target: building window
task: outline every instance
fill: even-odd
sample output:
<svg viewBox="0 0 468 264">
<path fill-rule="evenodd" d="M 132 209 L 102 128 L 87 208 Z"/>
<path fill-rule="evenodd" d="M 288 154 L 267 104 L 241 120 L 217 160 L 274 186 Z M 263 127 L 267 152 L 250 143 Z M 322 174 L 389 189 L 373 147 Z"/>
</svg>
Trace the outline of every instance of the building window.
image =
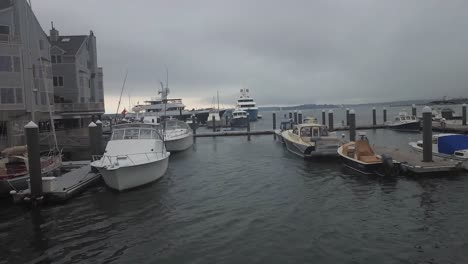
<svg viewBox="0 0 468 264">
<path fill-rule="evenodd" d="M 52 55 L 51 58 L 52 63 L 62 63 L 62 56 L 60 55 Z"/>
<path fill-rule="evenodd" d="M 14 56 L 13 59 L 13 64 L 14 72 L 20 72 L 21 70 L 21 68 L 20 57 Z"/>
<path fill-rule="evenodd" d="M 9 42 L 10 28 L 9 26 L 5 25 L 0 25 L 0 42 Z"/>
<path fill-rule="evenodd" d="M 16 103 L 18 104 L 22 104 L 23 102 L 23 92 L 22 88 L 18 88 L 14 89 L 16 90 Z"/>
<path fill-rule="evenodd" d="M 3 104 L 13 104 L 15 103 L 14 88 L 1 88 L 0 91 L 0 102 Z"/>
<path fill-rule="evenodd" d="M 11 56 L 0 56 L 0 72 L 11 72 L 12 70 L 12 63 Z"/>
<path fill-rule="evenodd" d="M 63 87 L 64 85 L 64 81 L 63 76 L 53 76 L 53 86 L 56 87 Z"/>
</svg>

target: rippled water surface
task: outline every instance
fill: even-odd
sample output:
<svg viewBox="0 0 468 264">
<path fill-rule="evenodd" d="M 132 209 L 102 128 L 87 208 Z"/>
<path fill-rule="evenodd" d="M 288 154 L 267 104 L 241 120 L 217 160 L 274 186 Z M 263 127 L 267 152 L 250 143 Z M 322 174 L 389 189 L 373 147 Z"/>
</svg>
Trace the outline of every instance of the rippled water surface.
<svg viewBox="0 0 468 264">
<path fill-rule="evenodd" d="M 0 263 L 266 263 L 468 263 L 468 175 L 421 178 L 400 177 L 389 180 L 358 175 L 344 169 L 339 161 L 321 160 L 304 161 L 287 152 L 281 144 L 274 142 L 272 136 L 254 136 L 249 142 L 246 137 L 198 138 L 193 148 L 185 152 L 171 155 L 168 172 L 160 181 L 137 189 L 121 193 L 110 191 L 102 184 L 93 187 L 74 199 L 62 205 L 47 206 L 38 211 L 12 205 L 6 201 L 1 201 L 0 230 Z M 391 131 L 368 131 L 370 141 L 406 147 L 407 141 L 420 138 L 419 134 L 401 134 Z M 264 119 L 256 124 L 257 128 L 270 128 L 271 122 L 266 115 Z"/>
</svg>

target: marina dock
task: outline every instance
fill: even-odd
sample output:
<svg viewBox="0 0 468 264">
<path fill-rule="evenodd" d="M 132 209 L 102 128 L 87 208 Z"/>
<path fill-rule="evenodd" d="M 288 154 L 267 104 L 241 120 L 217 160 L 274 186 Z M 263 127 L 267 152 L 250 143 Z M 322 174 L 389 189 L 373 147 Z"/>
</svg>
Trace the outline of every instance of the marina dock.
<svg viewBox="0 0 468 264">
<path fill-rule="evenodd" d="M 374 150 L 380 155 L 387 155 L 393 158 L 395 164 L 399 164 L 404 173 L 406 171 L 416 174 L 429 173 L 445 173 L 462 171 L 463 167 L 461 162 L 433 156 L 433 162 L 422 162 L 422 154 L 413 150 L 404 150 L 396 148 L 387 147 L 379 146 L 374 146 Z"/>
<path fill-rule="evenodd" d="M 51 177 L 43 178 L 43 198 L 44 202 L 58 202 L 65 201 L 85 190 L 89 186 L 98 181 L 101 175 L 92 171 L 89 161 L 78 161 L 76 162 L 64 162 L 63 167 L 62 167 L 66 172 L 58 177 Z M 12 192 L 13 200 L 17 203 L 29 201 L 29 196 L 31 193 L 30 189 L 26 189 L 18 192 Z"/>
</svg>

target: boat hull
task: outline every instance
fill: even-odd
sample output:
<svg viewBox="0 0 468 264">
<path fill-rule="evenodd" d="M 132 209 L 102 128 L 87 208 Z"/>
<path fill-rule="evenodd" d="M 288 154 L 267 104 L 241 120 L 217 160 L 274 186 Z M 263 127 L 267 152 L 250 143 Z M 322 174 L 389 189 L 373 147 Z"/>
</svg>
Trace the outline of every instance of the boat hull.
<svg viewBox="0 0 468 264">
<path fill-rule="evenodd" d="M 282 139 L 286 146 L 286 147 L 290 152 L 303 158 L 324 157 L 338 157 L 338 152 L 337 154 L 336 150 L 338 146 L 331 148 L 324 148 L 320 149 L 315 146 L 311 145 L 307 145 L 301 144 L 294 142 L 283 136 L 282 135 Z"/>
<path fill-rule="evenodd" d="M 118 191 L 122 191 L 130 189 L 144 185 L 155 181 L 162 177 L 166 172 L 168 166 L 169 154 L 167 157 L 163 159 L 148 163 L 132 166 L 121 167 L 116 169 L 108 170 L 105 168 L 98 168 L 99 172 L 102 174 L 104 181 L 108 187 Z"/>
<path fill-rule="evenodd" d="M 382 176 L 384 175 L 383 162 L 378 162 L 368 163 L 360 162 L 354 159 L 343 154 L 343 146 L 341 146 L 337 151 L 343 162 L 344 166 L 355 171 L 365 175 L 377 175 Z"/>
<path fill-rule="evenodd" d="M 0 180 L 0 197 L 4 197 L 9 196 L 10 191 L 15 190 L 23 190 L 28 188 L 28 185 L 27 180 L 29 179 L 29 175 L 24 175 L 26 176 L 22 176 L 11 179 L 8 179 Z"/>
<path fill-rule="evenodd" d="M 284 141 L 282 135 L 282 130 L 280 129 L 275 130 L 274 132 L 276 136 L 278 141 L 282 143 L 284 143 Z"/>
<path fill-rule="evenodd" d="M 240 128 L 249 126 L 248 125 L 249 119 L 247 118 L 233 118 L 235 119 L 231 119 L 231 126 L 234 127 L 238 127 Z"/>
<path fill-rule="evenodd" d="M 432 154 L 439 157 L 450 159 L 457 161 L 468 161 L 468 158 L 460 157 L 458 157 L 454 155 L 450 155 L 437 152 L 433 151 Z M 424 148 L 418 147 L 416 142 L 410 142 L 409 144 L 412 149 L 414 149 L 414 150 L 422 153 L 423 149 Z"/>
<path fill-rule="evenodd" d="M 174 152 L 181 151 L 185 150 L 189 148 L 193 145 L 193 135 L 191 134 L 186 134 L 186 136 L 178 139 L 170 140 L 166 140 L 165 142 L 166 150 L 170 152 Z"/>
<path fill-rule="evenodd" d="M 242 110 L 246 111 L 248 113 L 248 117 L 249 121 L 257 121 L 258 117 L 258 109 L 243 109 L 242 107 Z"/>
<path fill-rule="evenodd" d="M 421 128 L 419 120 L 414 122 L 403 123 L 397 124 L 392 124 L 388 125 L 388 128 L 399 131 L 418 132 L 419 132 Z"/>
<path fill-rule="evenodd" d="M 223 127 L 225 126 L 225 122 L 222 120 L 215 120 L 215 127 Z M 206 123 L 208 128 L 212 128 L 213 126 L 213 122 L 211 119 L 210 121 L 206 121 L 208 122 Z"/>
</svg>

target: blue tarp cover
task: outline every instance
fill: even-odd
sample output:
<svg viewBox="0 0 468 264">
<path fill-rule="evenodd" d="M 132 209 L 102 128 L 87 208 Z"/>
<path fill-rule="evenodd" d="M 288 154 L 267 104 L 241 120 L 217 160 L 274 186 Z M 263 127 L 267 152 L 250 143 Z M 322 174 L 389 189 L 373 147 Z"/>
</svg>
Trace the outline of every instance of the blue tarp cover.
<svg viewBox="0 0 468 264">
<path fill-rule="evenodd" d="M 455 151 L 459 150 L 468 149 L 468 136 L 462 135 L 450 135 L 448 136 L 443 136 L 438 138 L 438 152 L 440 153 L 452 155 Z"/>
</svg>

